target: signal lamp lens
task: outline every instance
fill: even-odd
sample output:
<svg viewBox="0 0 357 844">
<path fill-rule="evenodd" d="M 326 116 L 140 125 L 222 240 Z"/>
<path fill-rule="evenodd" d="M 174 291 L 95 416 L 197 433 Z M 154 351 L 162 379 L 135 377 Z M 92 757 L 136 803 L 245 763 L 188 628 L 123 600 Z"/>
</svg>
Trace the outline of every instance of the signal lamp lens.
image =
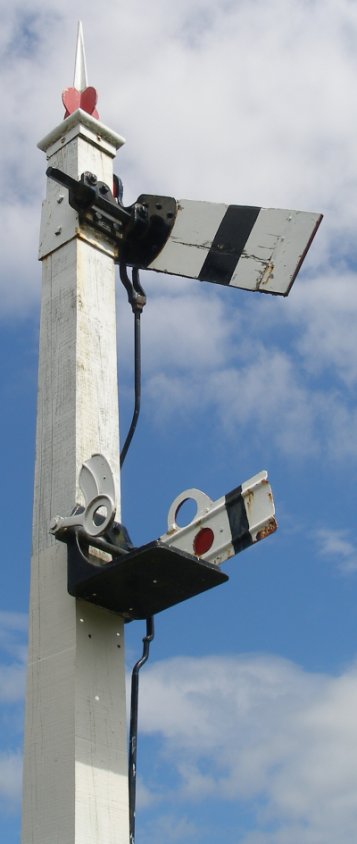
<svg viewBox="0 0 357 844">
<path fill-rule="evenodd" d="M 194 539 L 193 546 L 194 554 L 199 557 L 200 557 L 209 551 L 214 541 L 214 534 L 211 529 L 206 527 L 201 529 L 195 537 Z"/>
</svg>

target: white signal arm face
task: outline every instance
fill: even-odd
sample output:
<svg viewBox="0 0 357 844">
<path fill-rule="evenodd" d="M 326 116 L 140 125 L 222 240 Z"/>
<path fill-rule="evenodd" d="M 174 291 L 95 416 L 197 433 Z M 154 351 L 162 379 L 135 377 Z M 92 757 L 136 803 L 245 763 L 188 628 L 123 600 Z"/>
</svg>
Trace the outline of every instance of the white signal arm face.
<svg viewBox="0 0 357 844">
<path fill-rule="evenodd" d="M 322 219 L 322 214 L 309 212 L 212 203 L 179 199 L 177 203 L 177 213 L 174 225 L 167 240 L 158 256 L 148 265 L 148 269 L 244 289 L 287 296 Z"/>
<path fill-rule="evenodd" d="M 160 537 L 161 542 L 184 551 L 201 559 L 218 565 L 258 541 L 275 532 L 277 527 L 272 492 L 266 471 L 262 471 L 216 501 L 212 501 L 205 493 L 196 489 L 188 489 L 181 493 L 172 503 L 168 515 L 168 532 Z M 187 525 L 180 527 L 176 520 L 181 507 L 187 500 L 192 500 L 196 503 L 197 511 L 193 519 Z"/>
</svg>

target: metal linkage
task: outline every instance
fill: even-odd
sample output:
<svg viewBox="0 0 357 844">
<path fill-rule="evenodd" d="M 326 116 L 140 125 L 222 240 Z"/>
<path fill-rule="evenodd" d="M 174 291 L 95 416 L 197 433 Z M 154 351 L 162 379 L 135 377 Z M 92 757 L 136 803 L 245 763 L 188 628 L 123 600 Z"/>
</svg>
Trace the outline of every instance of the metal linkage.
<svg viewBox="0 0 357 844">
<path fill-rule="evenodd" d="M 68 189 L 68 199 L 70 206 L 79 214 L 79 223 L 89 226 L 107 237 L 116 251 L 115 261 L 138 267 L 147 267 L 160 252 L 167 240 L 173 227 L 177 213 L 177 204 L 175 198 L 142 194 L 131 206 L 125 207 L 122 202 L 122 186 L 120 180 L 116 179 L 114 187 L 115 195 L 107 184 L 98 180 L 95 174 L 88 172 L 82 174 L 80 180 L 76 180 L 60 170 L 50 166 L 47 170 L 47 176 Z"/>
<path fill-rule="evenodd" d="M 122 202 L 122 193 L 118 181 L 114 186 L 114 192 L 92 173 L 83 173 L 79 182 L 51 166 L 47 171 L 48 176 L 68 188 L 70 205 L 78 212 L 79 224 L 92 227 L 106 237 L 114 248 L 114 259 L 127 265 L 219 284 L 230 287 L 287 296 L 320 224 L 323 215 L 316 213 L 291 210 L 187 200 L 164 196 L 141 194 L 133 205 L 125 208 Z"/>
<path fill-rule="evenodd" d="M 129 780 L 129 820 L 130 844 L 135 844 L 135 820 L 136 798 L 136 776 L 137 770 L 136 766 L 137 752 L 138 718 L 139 676 L 140 668 L 148 661 L 150 644 L 154 638 L 154 624 L 153 617 L 146 618 L 146 634 L 143 640 L 143 652 L 141 657 L 135 664 L 132 672 L 131 687 L 130 729 L 129 734 L 129 770 L 128 774 Z"/>
<path fill-rule="evenodd" d="M 104 456 L 100 454 L 93 454 L 82 466 L 79 475 L 79 484 L 85 500 L 85 507 L 77 503 L 69 516 L 56 516 L 51 519 L 49 531 L 57 538 L 62 541 L 67 542 L 74 536 L 80 553 L 83 557 L 82 547 L 90 545 L 115 556 L 127 554 L 133 547 L 128 532 L 123 525 L 115 521 L 116 506 L 114 477 L 110 465 Z"/>
<path fill-rule="evenodd" d="M 126 289 L 128 296 L 128 300 L 132 308 L 134 316 L 134 389 L 135 395 L 133 416 L 125 442 L 120 455 L 120 466 L 122 467 L 133 437 L 136 427 L 140 411 L 141 395 L 141 314 L 146 303 L 146 295 L 141 285 L 139 277 L 139 272 L 137 268 L 133 268 L 132 273 L 132 281 L 128 278 L 127 267 L 122 261 L 119 266 L 121 280 Z"/>
<path fill-rule="evenodd" d="M 217 566 L 156 540 L 139 547 L 134 547 L 125 526 L 115 521 L 116 504 L 114 476 L 110 465 L 103 455 L 94 454 L 82 465 L 78 479 L 85 503 L 84 505 L 77 503 L 69 515 L 57 515 L 51 519 L 50 534 L 67 545 L 67 586 L 69 594 L 120 614 L 127 620 L 146 619 L 165 609 L 226 581 L 228 577 L 219 570 Z M 102 562 L 102 558 L 95 553 L 94 549 L 111 554 L 112 559 Z"/>
</svg>

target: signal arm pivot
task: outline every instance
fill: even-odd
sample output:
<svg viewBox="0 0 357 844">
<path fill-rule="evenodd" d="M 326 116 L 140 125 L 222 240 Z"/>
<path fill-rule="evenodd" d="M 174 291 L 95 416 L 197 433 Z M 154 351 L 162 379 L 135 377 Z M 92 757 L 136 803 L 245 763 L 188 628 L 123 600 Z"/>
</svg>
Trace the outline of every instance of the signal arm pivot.
<svg viewBox="0 0 357 844">
<path fill-rule="evenodd" d="M 216 501 L 212 501 L 206 494 L 196 489 L 185 490 L 171 504 L 168 514 L 168 530 L 160 538 L 140 547 L 134 547 L 124 526 L 115 522 L 115 489 L 112 471 L 103 455 L 95 454 L 83 464 L 78 478 L 85 500 L 85 506 L 76 504 L 71 516 L 56 516 L 51 520 L 50 533 L 68 545 L 68 590 L 70 594 L 122 614 L 127 620 L 147 618 L 167 608 L 227 581 L 228 577 L 220 568 L 221 563 L 274 532 L 276 528 L 274 503 L 266 471 L 261 472 Z M 186 499 L 193 499 L 197 508 L 196 516 L 186 525 L 180 528 L 177 523 L 178 512 Z M 109 553 L 112 559 L 104 563 L 91 549 Z"/>
<path fill-rule="evenodd" d="M 86 225 L 104 234 L 114 246 L 117 262 L 141 269 L 146 269 L 244 289 L 287 296 L 321 222 L 323 216 L 318 213 L 240 205 L 230 205 L 188 200 L 177 200 L 172 197 L 141 194 L 131 206 L 124 207 L 120 190 L 116 197 L 108 185 L 97 180 L 96 174 L 85 172 L 78 181 L 56 168 L 49 167 L 46 175 L 68 189 L 69 204 L 78 213 L 80 225 Z"/>
</svg>

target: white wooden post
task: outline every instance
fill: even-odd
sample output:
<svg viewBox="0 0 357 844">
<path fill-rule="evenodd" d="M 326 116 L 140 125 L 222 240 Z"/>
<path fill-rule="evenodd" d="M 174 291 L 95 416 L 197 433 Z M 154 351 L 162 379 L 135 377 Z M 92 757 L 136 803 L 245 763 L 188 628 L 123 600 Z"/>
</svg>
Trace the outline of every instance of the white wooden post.
<svg viewBox="0 0 357 844">
<path fill-rule="evenodd" d="M 76 501 L 82 501 L 77 482 L 81 464 L 97 451 L 107 458 L 118 481 L 116 518 L 120 519 L 119 460 L 114 263 L 111 250 L 102 238 L 79 231 L 77 214 L 69 207 L 67 191 L 48 179 L 47 196 L 43 206 L 40 248 L 43 272 L 41 318 L 32 567 L 31 574 L 29 660 L 26 707 L 22 844 L 128 844 L 129 836 L 123 622 L 119 616 L 69 596 L 67 592 L 67 548 L 48 534 L 51 517 L 58 514 L 68 515 Z M 83 171 L 93 171 L 98 178 L 112 186 L 112 160 L 124 140 L 86 112 L 78 109 L 38 144 L 47 155 L 48 163 L 78 179 Z M 81 76 L 77 63 L 84 60 L 83 51 L 76 64 L 77 81 Z"/>
</svg>

